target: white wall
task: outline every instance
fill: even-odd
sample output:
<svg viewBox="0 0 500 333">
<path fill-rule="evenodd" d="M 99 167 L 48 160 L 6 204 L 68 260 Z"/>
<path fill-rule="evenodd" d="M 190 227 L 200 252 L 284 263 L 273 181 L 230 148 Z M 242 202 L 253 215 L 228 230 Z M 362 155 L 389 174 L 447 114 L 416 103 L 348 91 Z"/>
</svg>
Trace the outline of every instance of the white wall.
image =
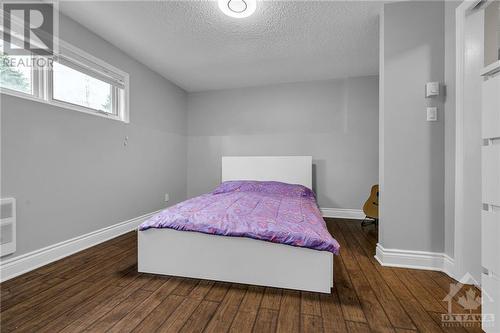
<svg viewBox="0 0 500 333">
<path fill-rule="evenodd" d="M 341 80 L 320 81 L 306 83 L 284 84 L 262 87 L 194 93 L 188 95 L 188 196 L 192 197 L 211 190 L 220 183 L 221 155 L 312 155 L 314 166 L 314 185 L 320 206 L 330 208 L 351 208 L 360 209 L 367 198 L 371 185 L 377 183 L 378 177 L 378 77 L 363 77 Z"/>
<path fill-rule="evenodd" d="M 456 84 L 455 80 L 456 64 L 456 30 L 455 11 L 462 1 L 445 1 L 445 79 L 446 89 L 444 119 L 445 125 L 445 193 L 445 253 L 451 257 L 454 257 L 454 226 L 455 222 L 454 217 L 455 203 L 455 134 L 456 119 L 455 116 L 455 94 Z"/>
<path fill-rule="evenodd" d="M 384 5 L 383 26 L 384 44 L 381 69 L 383 100 L 381 114 L 382 145 L 381 152 L 381 179 L 383 179 L 381 191 L 381 213 L 379 241 L 385 249 L 394 249 L 444 252 L 444 139 L 443 98 L 425 99 L 424 90 L 425 83 L 431 81 L 444 82 L 444 2 L 412 1 Z M 440 119 L 436 122 L 426 122 L 426 105 L 438 106 Z"/>
<path fill-rule="evenodd" d="M 1 197 L 15 197 L 17 201 L 17 252 L 2 259 L 16 256 L 160 209 L 165 206 L 164 193 L 170 193 L 171 204 L 186 199 L 186 93 L 182 90 L 81 26 L 62 16 L 60 23 L 61 38 L 119 68 L 129 73 L 131 85 L 130 106 L 130 125 L 124 123 L 6 95 L 1 95 Z M 126 135 L 129 139 L 127 147 L 122 144 Z"/>
</svg>

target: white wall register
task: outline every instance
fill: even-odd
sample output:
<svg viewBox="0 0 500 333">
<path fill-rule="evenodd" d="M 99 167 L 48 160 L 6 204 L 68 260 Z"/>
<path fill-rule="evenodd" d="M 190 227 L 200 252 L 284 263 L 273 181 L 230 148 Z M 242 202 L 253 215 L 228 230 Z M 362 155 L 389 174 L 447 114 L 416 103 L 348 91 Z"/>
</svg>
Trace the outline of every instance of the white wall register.
<svg viewBox="0 0 500 333">
<path fill-rule="evenodd" d="M 3 256 L 16 252 L 16 202 L 14 198 L 4 198 L 0 200 L 0 255 Z"/>
</svg>

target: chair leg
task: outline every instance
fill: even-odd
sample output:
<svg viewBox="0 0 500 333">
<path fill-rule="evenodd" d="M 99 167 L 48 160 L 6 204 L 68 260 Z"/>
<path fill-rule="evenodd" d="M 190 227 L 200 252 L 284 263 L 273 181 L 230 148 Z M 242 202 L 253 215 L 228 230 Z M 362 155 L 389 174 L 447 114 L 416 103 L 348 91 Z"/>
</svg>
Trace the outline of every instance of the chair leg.
<svg viewBox="0 0 500 333">
<path fill-rule="evenodd" d="M 361 225 L 362 227 L 367 226 L 373 224 L 375 224 L 379 221 L 376 219 L 372 219 L 366 216 L 361 223 Z"/>
</svg>

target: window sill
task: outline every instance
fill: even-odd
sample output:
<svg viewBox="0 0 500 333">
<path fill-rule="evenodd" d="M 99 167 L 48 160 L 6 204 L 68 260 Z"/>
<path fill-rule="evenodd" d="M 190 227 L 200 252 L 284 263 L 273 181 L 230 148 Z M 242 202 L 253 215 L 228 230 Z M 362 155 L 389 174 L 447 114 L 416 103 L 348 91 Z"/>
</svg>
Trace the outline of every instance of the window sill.
<svg viewBox="0 0 500 333">
<path fill-rule="evenodd" d="M 79 106 L 56 101 L 50 101 L 28 94 L 4 88 L 0 88 L 0 93 L 3 95 L 7 95 L 32 101 L 44 104 L 49 105 L 68 110 L 72 110 L 103 118 L 112 120 L 117 121 L 128 124 L 130 122 L 120 118 L 119 116 L 113 115 L 108 115 L 91 110 L 84 107 Z"/>
</svg>

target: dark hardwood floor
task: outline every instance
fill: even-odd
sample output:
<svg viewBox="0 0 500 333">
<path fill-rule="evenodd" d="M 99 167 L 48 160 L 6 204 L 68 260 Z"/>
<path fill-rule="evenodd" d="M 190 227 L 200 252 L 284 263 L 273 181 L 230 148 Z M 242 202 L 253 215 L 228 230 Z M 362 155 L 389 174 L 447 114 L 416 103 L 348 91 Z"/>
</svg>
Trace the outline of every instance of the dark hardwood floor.
<svg viewBox="0 0 500 333">
<path fill-rule="evenodd" d="M 381 267 L 374 258 L 377 234 L 374 226 L 361 228 L 358 221 L 328 219 L 329 230 L 342 246 L 341 255 L 335 258 L 335 285 L 331 295 L 217 282 L 137 273 L 136 256 L 136 234 L 133 232 L 81 252 L 1 284 L 1 332 L 200 332 L 346 332 L 481 332 L 479 328 L 442 328 L 440 315 L 447 312 L 447 303 L 442 302 L 453 280 L 441 273 L 435 272 Z M 455 300 L 454 308 L 461 308 Z"/>
</svg>

